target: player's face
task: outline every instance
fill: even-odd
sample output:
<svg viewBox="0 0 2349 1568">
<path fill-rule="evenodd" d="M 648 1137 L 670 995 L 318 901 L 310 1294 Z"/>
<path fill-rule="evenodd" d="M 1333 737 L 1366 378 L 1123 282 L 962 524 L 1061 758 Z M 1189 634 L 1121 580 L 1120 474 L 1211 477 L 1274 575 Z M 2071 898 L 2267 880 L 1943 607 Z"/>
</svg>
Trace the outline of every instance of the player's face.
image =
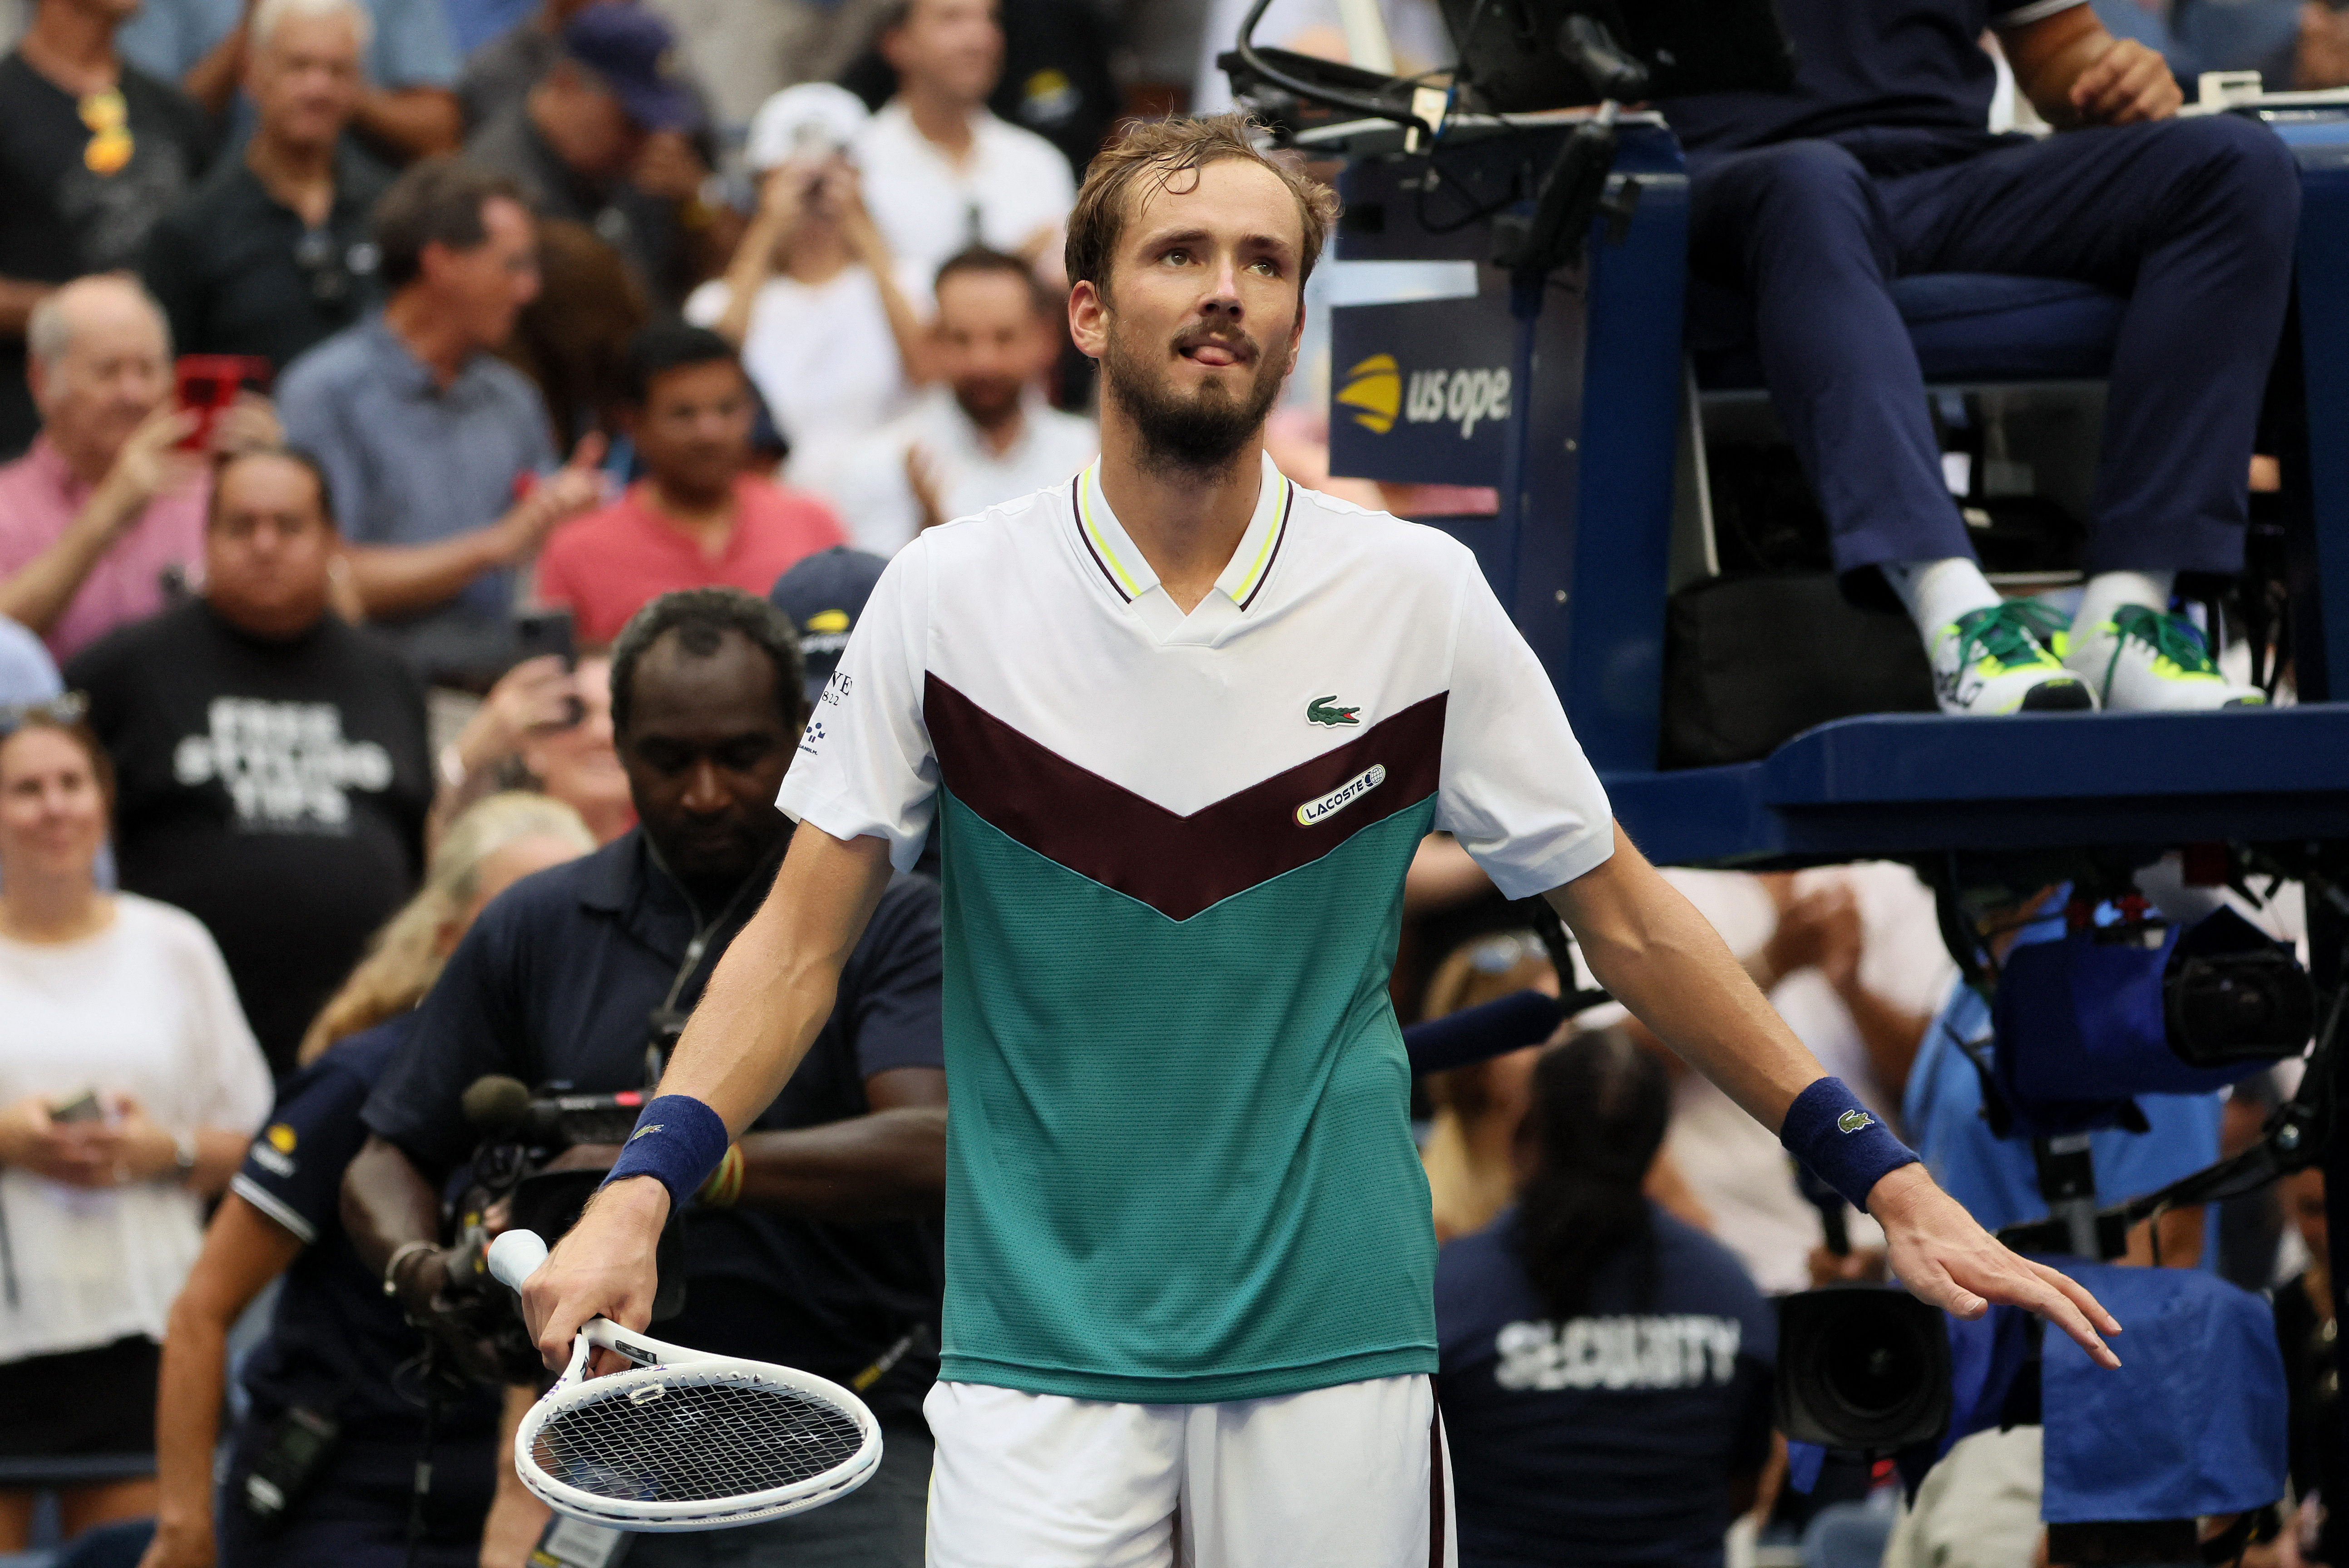
<svg viewBox="0 0 2349 1568">
<path fill-rule="evenodd" d="M 1071 323 L 1079 348 L 1101 359 L 1106 393 L 1133 421 L 1145 446 L 1183 467 L 1218 468 L 1259 430 L 1294 358 L 1301 320 L 1302 219 L 1289 189 L 1274 172 L 1250 161 L 1218 161 L 1163 188 L 1143 186 L 1112 264 L 1107 291 L 1082 281 L 1072 293 Z"/>
</svg>

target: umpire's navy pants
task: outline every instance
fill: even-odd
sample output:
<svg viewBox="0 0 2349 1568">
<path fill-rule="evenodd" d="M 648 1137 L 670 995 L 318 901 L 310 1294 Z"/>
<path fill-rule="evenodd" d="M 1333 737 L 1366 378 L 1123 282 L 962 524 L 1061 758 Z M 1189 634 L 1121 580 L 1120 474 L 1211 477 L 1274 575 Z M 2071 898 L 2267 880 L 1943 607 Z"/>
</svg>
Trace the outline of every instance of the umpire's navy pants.
<svg viewBox="0 0 2349 1568">
<path fill-rule="evenodd" d="M 1887 288 L 1895 276 L 1929 272 L 2001 273 L 2085 280 L 2129 299 L 2114 357 L 2090 527 L 2087 568 L 2237 572 L 2242 564 L 2248 466 L 2265 379 L 2284 315 L 2300 197 L 2294 164 L 2266 127 L 2230 115 L 2006 141 L 1968 132 L 1872 131 L 1735 152 L 1692 154 L 1691 346 L 1755 343 L 1773 400 L 1831 527 L 1837 569 L 1972 553 L 1943 478 L 1916 354 Z"/>
</svg>

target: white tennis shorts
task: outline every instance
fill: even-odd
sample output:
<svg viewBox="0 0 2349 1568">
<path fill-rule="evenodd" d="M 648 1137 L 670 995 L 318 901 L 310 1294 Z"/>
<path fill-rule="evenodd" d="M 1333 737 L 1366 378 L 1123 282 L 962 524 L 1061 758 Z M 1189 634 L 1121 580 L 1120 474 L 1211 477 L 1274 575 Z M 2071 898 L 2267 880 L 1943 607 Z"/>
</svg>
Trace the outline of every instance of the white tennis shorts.
<svg viewBox="0 0 2349 1568">
<path fill-rule="evenodd" d="M 936 1383 L 923 1407 L 936 1442 L 926 1534 L 928 1568 L 1454 1568 L 1456 1556 L 1449 1467 L 1430 1379 L 1415 1376 L 1358 1382 L 1283 1397 L 1218 1404 L 1144 1406 L 1040 1396 L 977 1384 Z"/>
</svg>

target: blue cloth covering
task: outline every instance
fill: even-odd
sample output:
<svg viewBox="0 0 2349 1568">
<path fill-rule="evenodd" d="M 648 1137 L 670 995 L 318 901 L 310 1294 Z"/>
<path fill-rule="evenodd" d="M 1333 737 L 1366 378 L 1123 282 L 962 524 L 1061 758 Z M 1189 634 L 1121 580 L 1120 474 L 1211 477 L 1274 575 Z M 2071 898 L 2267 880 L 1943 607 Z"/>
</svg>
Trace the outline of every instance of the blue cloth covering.
<svg viewBox="0 0 2349 1568">
<path fill-rule="evenodd" d="M 2287 1396 L 2271 1308 L 2264 1299 L 2202 1272 L 2118 1267 L 2069 1259 L 2046 1259 L 2092 1291 L 2126 1326 L 2115 1347 L 2125 1360 L 2118 1372 L 2098 1368 L 2064 1334 L 2044 1335 L 2041 1385 L 2046 1444 L 2042 1517 L 2050 1523 L 2160 1520 L 2232 1513 L 2264 1506 L 2283 1496 L 2287 1466 Z"/>
</svg>

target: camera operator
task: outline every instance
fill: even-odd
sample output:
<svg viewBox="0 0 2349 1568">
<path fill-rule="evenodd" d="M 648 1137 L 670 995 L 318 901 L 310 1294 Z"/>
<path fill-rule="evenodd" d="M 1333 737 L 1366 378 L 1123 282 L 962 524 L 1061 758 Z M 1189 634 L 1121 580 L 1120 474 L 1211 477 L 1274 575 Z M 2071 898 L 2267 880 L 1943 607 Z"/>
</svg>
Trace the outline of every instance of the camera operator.
<svg viewBox="0 0 2349 1568">
<path fill-rule="evenodd" d="M 419 1012 L 418 1048 L 390 1068 L 365 1108 L 372 1137 L 346 1178 L 343 1209 L 355 1244 L 414 1312 L 463 1340 L 479 1331 L 441 1299 L 454 1254 L 439 1249 L 440 1184 L 472 1151 L 460 1101 L 474 1080 L 492 1073 L 590 1095 L 639 1088 L 724 951 L 767 893 L 792 828 L 772 805 L 807 717 L 795 634 L 777 610 L 737 590 L 711 587 L 663 595 L 630 621 L 613 649 L 614 730 L 641 825 L 591 857 L 520 883 L 477 921 Z M 749 1563 L 912 1564 L 921 1560 L 930 1440 L 917 1412 L 935 1374 L 946 1120 L 941 1051 L 937 892 L 928 881 L 900 877 L 881 893 L 874 920 L 845 962 L 833 1011 L 813 1054 L 746 1135 L 683 1221 L 688 1303 L 660 1332 L 701 1350 L 793 1365 L 852 1385 L 884 1361 L 893 1365 L 862 1390 L 886 1430 L 886 1456 L 876 1477 L 843 1501 L 803 1515 L 712 1535 L 642 1535 L 629 1546 L 628 1568 Z M 510 1486 L 492 1513 L 484 1562 L 520 1563 L 535 1532 L 525 1496 Z"/>
</svg>

